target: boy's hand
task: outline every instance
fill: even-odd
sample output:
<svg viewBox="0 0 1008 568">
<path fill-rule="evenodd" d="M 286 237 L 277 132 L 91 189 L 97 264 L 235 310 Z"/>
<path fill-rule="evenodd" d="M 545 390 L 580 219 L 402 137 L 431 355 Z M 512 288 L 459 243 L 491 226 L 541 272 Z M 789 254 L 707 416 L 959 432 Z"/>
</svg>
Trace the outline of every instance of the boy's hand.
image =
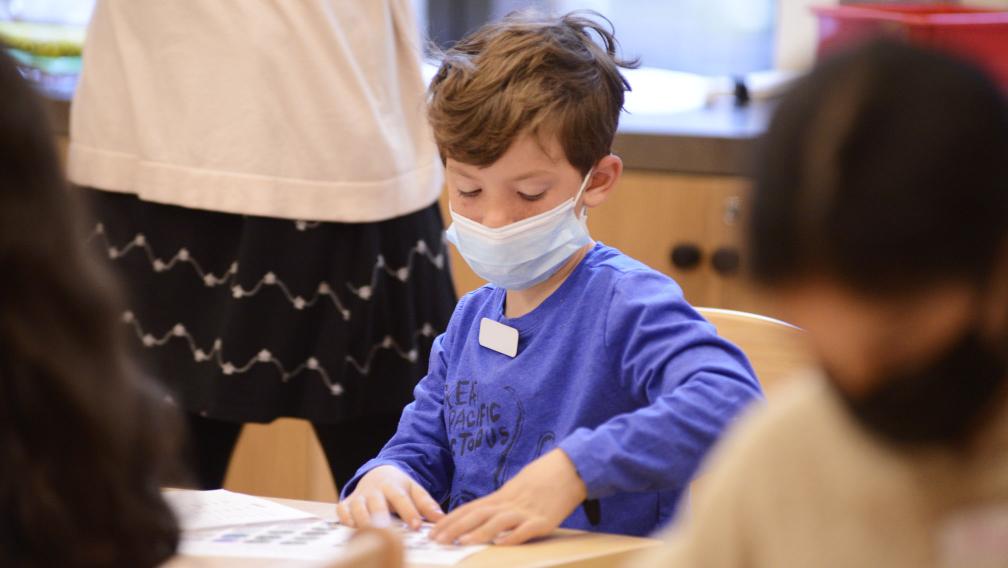
<svg viewBox="0 0 1008 568">
<path fill-rule="evenodd" d="M 559 449 L 554 449 L 528 465 L 494 493 L 461 506 L 437 522 L 430 536 L 439 543 L 446 544 L 457 541 L 462 544 L 473 544 L 491 542 L 498 544 L 520 544 L 532 538 L 551 533 L 587 497 L 587 490 L 566 453 Z"/>
<path fill-rule="evenodd" d="M 426 490 L 405 473 L 393 466 L 378 466 L 365 474 L 360 480 L 356 488 L 348 497 L 337 504 L 336 508 L 340 523 L 352 527 L 387 527 L 391 522 L 390 510 L 395 513 L 413 529 L 418 529 L 425 518 L 430 521 L 437 521 L 445 516 L 439 505 Z"/>
</svg>

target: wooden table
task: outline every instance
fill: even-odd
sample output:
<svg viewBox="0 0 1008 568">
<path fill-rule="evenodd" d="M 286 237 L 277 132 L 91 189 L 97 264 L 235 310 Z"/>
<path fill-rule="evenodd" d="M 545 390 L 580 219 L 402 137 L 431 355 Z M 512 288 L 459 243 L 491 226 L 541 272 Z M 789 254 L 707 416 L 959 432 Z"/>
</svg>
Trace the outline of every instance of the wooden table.
<svg viewBox="0 0 1008 568">
<path fill-rule="evenodd" d="M 468 557 L 456 566 L 464 568 L 598 568 L 615 566 L 638 551 L 656 545 L 658 540 L 560 529 L 553 536 L 520 546 L 493 546 Z M 275 566 L 281 562 L 274 559 L 190 557 L 182 556 L 168 563 L 165 568 L 235 568 Z M 332 521 L 335 516 L 334 504 L 327 503 L 281 499 L 272 499 L 277 502 L 306 511 Z M 282 562 L 284 566 L 298 566 L 296 561 Z M 410 568 L 429 568 L 422 565 L 411 565 Z M 305 562 L 305 566 L 319 564 Z"/>
</svg>

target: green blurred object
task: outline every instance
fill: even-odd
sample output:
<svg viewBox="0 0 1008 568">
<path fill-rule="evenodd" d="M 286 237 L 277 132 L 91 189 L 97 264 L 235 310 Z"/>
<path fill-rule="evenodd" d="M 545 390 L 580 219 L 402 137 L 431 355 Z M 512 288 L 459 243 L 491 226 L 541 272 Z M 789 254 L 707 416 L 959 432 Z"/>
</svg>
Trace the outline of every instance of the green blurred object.
<svg viewBox="0 0 1008 568">
<path fill-rule="evenodd" d="M 6 46 L 9 54 L 16 60 L 23 75 L 35 83 L 47 95 L 58 98 L 68 98 L 72 95 L 81 67 L 81 54 L 85 36 L 85 27 L 79 26 L 14 21 L 0 21 L 0 43 Z"/>
<path fill-rule="evenodd" d="M 59 56 L 57 57 L 36 55 L 32 53 L 16 48 L 8 48 L 8 53 L 17 61 L 19 65 L 32 67 L 44 73 L 54 75 L 79 74 L 81 67 L 81 58 L 78 56 Z"/>
<path fill-rule="evenodd" d="M 80 57 L 85 35 L 85 28 L 78 26 L 73 26 L 15 21 L 0 22 L 0 41 L 10 47 L 35 56 L 46 57 Z"/>
</svg>

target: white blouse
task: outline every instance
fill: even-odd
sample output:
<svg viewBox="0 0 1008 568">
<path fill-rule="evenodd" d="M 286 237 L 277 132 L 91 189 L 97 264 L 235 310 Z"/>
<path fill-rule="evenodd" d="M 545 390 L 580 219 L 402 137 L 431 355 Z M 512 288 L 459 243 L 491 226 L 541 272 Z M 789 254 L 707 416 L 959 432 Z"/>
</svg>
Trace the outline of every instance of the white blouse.
<svg viewBox="0 0 1008 568">
<path fill-rule="evenodd" d="M 441 165 L 425 115 L 424 82 L 421 75 L 419 34 L 409 0 L 99 0 L 88 30 L 81 79 L 72 105 L 68 173 L 73 183 L 105 190 L 135 194 L 145 200 L 213 211 L 296 219 L 368 223 L 414 212 L 434 202 L 442 187 Z"/>
</svg>

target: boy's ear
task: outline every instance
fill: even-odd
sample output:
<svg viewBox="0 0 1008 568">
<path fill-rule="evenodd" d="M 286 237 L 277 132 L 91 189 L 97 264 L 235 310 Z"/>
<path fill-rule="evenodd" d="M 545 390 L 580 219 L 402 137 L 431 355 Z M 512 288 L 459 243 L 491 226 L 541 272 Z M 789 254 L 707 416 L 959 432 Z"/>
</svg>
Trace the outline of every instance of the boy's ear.
<svg viewBox="0 0 1008 568">
<path fill-rule="evenodd" d="M 593 170 L 589 181 L 584 193 L 583 200 L 584 206 L 591 208 L 601 205 L 608 197 L 614 188 L 623 171 L 622 160 L 614 154 L 609 154 L 598 161 Z"/>
</svg>

